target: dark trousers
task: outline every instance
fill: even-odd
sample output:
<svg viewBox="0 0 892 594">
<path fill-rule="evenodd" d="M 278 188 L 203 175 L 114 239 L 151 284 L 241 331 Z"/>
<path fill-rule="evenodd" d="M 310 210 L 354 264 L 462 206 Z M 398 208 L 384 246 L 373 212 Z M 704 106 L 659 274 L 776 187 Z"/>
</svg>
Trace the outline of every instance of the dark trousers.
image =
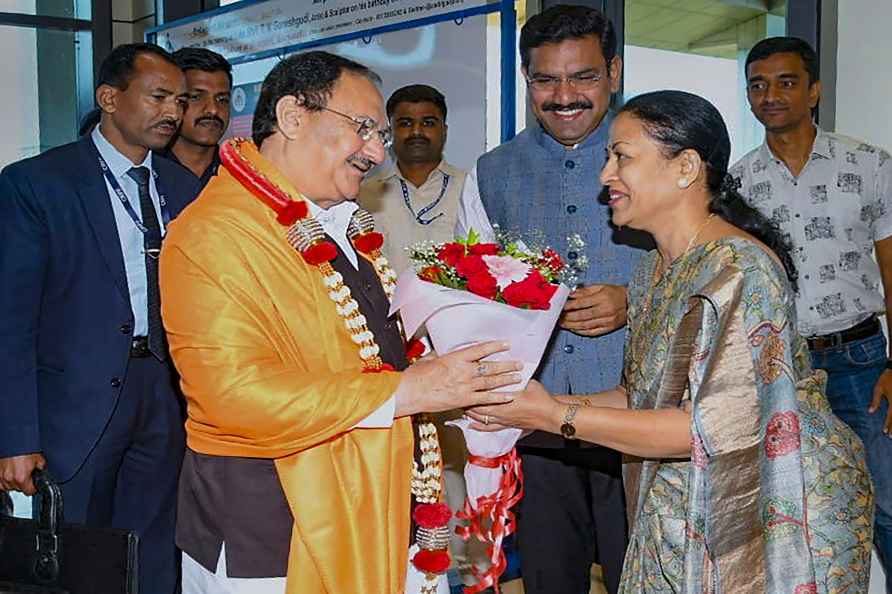
<svg viewBox="0 0 892 594">
<path fill-rule="evenodd" d="M 570 442 L 567 448 L 518 448 L 522 455 L 525 493 L 520 503 L 517 540 L 525 594 L 589 594 L 592 564 L 596 562 L 602 566 L 606 587 L 611 594 L 617 592 L 628 540 L 620 457 L 618 453 L 602 448 L 578 448 L 578 442 Z"/>
<path fill-rule="evenodd" d="M 134 530 L 139 535 L 139 594 L 172 594 L 178 590 L 180 561 L 174 540 L 177 481 L 185 445 L 182 408 L 170 368 L 152 357 L 130 359 L 125 382 L 116 408 L 102 436 L 82 467 L 70 481 L 61 485 L 66 521 L 97 526 Z"/>
</svg>

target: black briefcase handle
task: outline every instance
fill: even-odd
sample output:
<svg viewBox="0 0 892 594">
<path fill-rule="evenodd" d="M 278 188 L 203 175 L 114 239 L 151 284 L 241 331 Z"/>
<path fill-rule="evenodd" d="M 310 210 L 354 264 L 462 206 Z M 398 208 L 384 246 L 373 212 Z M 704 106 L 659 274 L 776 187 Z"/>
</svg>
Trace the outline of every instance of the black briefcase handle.
<svg viewBox="0 0 892 594">
<path fill-rule="evenodd" d="M 34 469 L 32 479 L 36 489 L 37 517 L 32 521 L 13 518 L 12 500 L 6 492 L 0 493 L 9 503 L 8 509 L 0 510 L 0 550 L 4 558 L 0 562 L 0 594 L 68 594 L 68 591 L 57 587 L 60 571 L 60 560 L 62 553 L 61 533 L 63 522 L 62 499 L 58 485 L 42 469 Z"/>
<path fill-rule="evenodd" d="M 36 470 L 32 476 L 37 492 L 34 520 L 0 516 L 0 594 L 136 594 L 138 569 L 138 538 L 132 531 L 70 524 L 64 524 L 63 501 L 59 487 L 45 471 Z"/>
<path fill-rule="evenodd" d="M 36 468 L 31 476 L 39 497 L 36 533 L 36 552 L 32 571 L 35 578 L 39 583 L 50 584 L 56 582 L 59 576 L 62 541 L 61 536 L 61 531 L 63 523 L 63 500 L 58 484 L 51 480 L 47 472 Z"/>
</svg>

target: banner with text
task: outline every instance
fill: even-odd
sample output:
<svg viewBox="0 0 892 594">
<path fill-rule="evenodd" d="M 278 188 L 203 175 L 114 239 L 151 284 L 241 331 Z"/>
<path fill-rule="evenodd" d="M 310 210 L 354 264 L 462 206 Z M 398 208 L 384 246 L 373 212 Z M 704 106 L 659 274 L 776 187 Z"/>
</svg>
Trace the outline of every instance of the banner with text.
<svg viewBox="0 0 892 594">
<path fill-rule="evenodd" d="M 229 59 L 265 51 L 359 32 L 404 22 L 490 5 L 497 5 L 499 0 L 314 0 L 308 9 L 306 3 L 292 0 L 266 0 L 234 10 L 158 30 L 156 43 L 172 51 L 185 47 L 203 47 L 217 52 Z"/>
<path fill-rule="evenodd" d="M 233 87 L 231 95 L 231 114 L 230 125 L 223 138 L 238 137 L 250 138 L 252 134 L 253 115 L 257 105 L 262 85 L 261 81 L 243 84 L 239 84 Z"/>
</svg>

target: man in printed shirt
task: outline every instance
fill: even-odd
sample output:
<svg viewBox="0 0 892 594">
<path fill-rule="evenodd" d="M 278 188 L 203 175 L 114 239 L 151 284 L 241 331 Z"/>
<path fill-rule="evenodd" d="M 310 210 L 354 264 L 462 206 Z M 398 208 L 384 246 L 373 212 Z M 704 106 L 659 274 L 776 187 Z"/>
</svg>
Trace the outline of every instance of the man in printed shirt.
<svg viewBox="0 0 892 594">
<path fill-rule="evenodd" d="M 742 193 L 754 206 L 771 218 L 792 240 L 799 273 L 798 329 L 807 339 L 813 366 L 828 372 L 827 395 L 834 412 L 857 432 L 865 446 L 876 492 L 875 546 L 887 573 L 887 591 L 892 592 L 892 442 L 887 436 L 892 424 L 888 402 L 892 395 L 892 365 L 877 315 L 885 311 L 889 321 L 892 292 L 892 163 L 886 151 L 854 139 L 820 130 L 811 118 L 821 95 L 816 52 L 804 41 L 796 38 L 782 37 L 765 39 L 752 49 L 746 61 L 748 96 L 752 111 L 766 129 L 766 142 L 742 158 L 730 172 L 742 182 Z"/>
<path fill-rule="evenodd" d="M 396 165 L 382 170 L 362 185 L 359 203 L 372 213 L 385 235 L 384 253 L 398 274 L 410 267 L 407 248 L 426 240 L 440 242 L 452 240 L 459 202 L 466 173 L 444 161 L 443 152 L 447 137 L 447 109 L 444 96 L 436 89 L 427 85 L 417 84 L 400 88 L 387 100 L 386 111 L 394 132 L 393 152 L 396 158 Z"/>
</svg>

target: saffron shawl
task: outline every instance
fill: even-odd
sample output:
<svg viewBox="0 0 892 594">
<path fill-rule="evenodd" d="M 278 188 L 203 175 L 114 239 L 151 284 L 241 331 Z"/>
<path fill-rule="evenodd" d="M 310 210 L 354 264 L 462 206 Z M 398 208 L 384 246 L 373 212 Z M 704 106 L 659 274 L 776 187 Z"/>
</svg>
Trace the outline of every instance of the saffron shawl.
<svg viewBox="0 0 892 594">
<path fill-rule="evenodd" d="M 390 429 L 351 429 L 390 398 L 401 380 L 398 372 L 363 374 L 357 349 L 329 297 L 320 272 L 289 245 L 274 212 L 258 200 L 223 168 L 198 198 L 170 227 L 161 255 L 160 272 L 164 322 L 187 404 L 187 446 L 198 453 L 273 459 L 294 519 L 287 582 L 288 594 L 398 594 L 404 591 L 410 532 L 410 482 L 413 459 L 413 435 L 409 418 L 396 419 Z M 293 196 L 299 195 L 285 178 L 250 144 L 245 153 L 257 169 Z"/>
</svg>

